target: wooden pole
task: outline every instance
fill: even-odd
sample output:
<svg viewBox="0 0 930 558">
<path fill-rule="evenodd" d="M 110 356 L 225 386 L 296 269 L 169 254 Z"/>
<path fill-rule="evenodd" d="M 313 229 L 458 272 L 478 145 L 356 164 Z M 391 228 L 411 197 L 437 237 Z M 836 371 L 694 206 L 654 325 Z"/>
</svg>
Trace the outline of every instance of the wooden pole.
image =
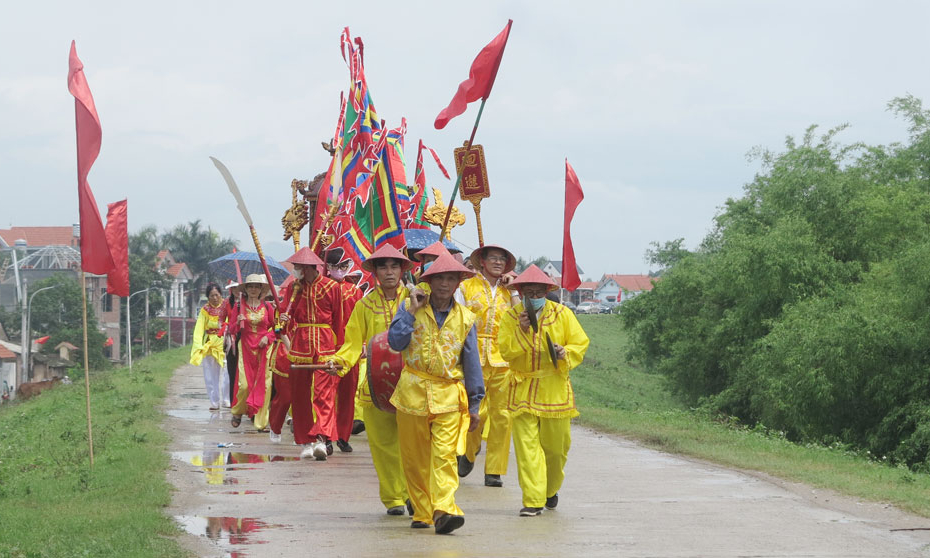
<svg viewBox="0 0 930 558">
<path fill-rule="evenodd" d="M 462 168 L 462 172 L 458 172 L 456 181 L 452 195 L 447 206 L 447 211 L 445 216 L 440 234 L 440 239 L 442 239 L 446 234 L 450 217 L 455 200 L 455 198 L 458 192 L 462 177 L 462 173 L 465 168 L 463 164 Z M 486 100 L 487 99 L 483 97 L 472 132 L 467 144 L 465 146 L 466 151 L 471 148 L 480 120 Z"/>
<path fill-rule="evenodd" d="M 81 276 L 82 289 L 83 311 L 83 347 L 84 359 L 85 381 L 86 409 L 88 434 L 89 454 L 91 469 L 94 465 L 94 458 L 92 434 L 92 425 L 90 399 L 89 374 L 88 344 L 87 329 L 87 305 L 86 282 L 84 271 L 82 269 Z"/>
<path fill-rule="evenodd" d="M 476 219 L 476 223 L 479 243 L 479 248 L 484 247 L 483 232 L 480 217 L 480 208 L 481 198 L 472 199 L 472 203 Z"/>
</svg>

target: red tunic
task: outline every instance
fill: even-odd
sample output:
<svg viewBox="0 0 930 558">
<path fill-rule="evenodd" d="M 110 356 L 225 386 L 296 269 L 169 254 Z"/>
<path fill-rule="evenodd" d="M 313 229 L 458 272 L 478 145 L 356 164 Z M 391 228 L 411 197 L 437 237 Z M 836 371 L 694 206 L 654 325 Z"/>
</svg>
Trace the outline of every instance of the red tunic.
<svg viewBox="0 0 930 558">
<path fill-rule="evenodd" d="M 288 286 L 283 295 L 284 305 L 290 303 L 289 318 L 285 332 L 289 336 L 291 347 L 288 357 L 291 362 L 307 364 L 323 362 L 322 358 L 334 354 L 344 325 L 342 296 L 339 284 L 328 278 L 319 275 L 311 284 L 301 280 Z"/>
</svg>

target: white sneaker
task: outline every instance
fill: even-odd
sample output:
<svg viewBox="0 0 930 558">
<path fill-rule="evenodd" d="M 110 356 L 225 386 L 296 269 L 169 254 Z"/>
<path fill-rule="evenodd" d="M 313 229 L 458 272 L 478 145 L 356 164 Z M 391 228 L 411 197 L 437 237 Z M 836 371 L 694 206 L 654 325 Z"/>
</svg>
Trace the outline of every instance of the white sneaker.
<svg viewBox="0 0 930 558">
<path fill-rule="evenodd" d="M 327 458 L 327 453 L 326 446 L 325 442 L 321 441 L 316 441 L 312 446 L 312 454 L 316 460 L 321 461 L 325 461 Z"/>
<path fill-rule="evenodd" d="M 273 443 L 277 444 L 281 442 L 281 435 L 269 430 L 269 438 L 271 443 Z"/>
<path fill-rule="evenodd" d="M 311 443 L 309 444 L 303 444 L 302 448 L 303 448 L 300 454 L 300 458 L 303 459 L 308 458 L 314 455 L 314 449 L 317 443 Z"/>
</svg>

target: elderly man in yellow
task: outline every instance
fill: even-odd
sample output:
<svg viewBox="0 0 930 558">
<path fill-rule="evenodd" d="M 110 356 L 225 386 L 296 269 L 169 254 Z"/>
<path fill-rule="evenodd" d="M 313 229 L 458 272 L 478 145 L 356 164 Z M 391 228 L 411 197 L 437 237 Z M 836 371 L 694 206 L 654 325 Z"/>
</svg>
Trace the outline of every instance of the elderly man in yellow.
<svg viewBox="0 0 930 558">
<path fill-rule="evenodd" d="M 362 269 L 374 274 L 379 286 L 356 304 L 346 326 L 344 342 L 331 361 L 340 368 L 339 375 L 344 376 L 361 357 L 363 347 L 374 335 L 387 331 L 400 303 L 408 296 L 408 291 L 401 283 L 402 274 L 412 266 L 412 262 L 394 247 L 384 244 L 362 263 Z M 373 405 L 367 382 L 361 388 L 359 397 L 373 462 L 379 481 L 379 496 L 389 515 L 403 515 L 409 503 L 401 460 L 397 422 L 394 414 L 380 410 Z"/>
<path fill-rule="evenodd" d="M 461 280 L 473 274 L 449 254 L 441 254 L 421 278 L 430 284 L 430 295 L 416 287 L 396 314 L 388 331 L 388 343 L 393 350 L 402 351 L 405 364 L 390 402 L 395 406 L 403 467 L 414 512 L 411 528 L 425 528 L 433 523 L 436 534 L 447 534 L 464 525 L 464 512 L 456 505 L 454 495 L 459 485 L 455 457 L 464 452 L 466 433 L 478 426 L 478 408 L 484 392 L 473 313 L 452 298 Z"/>
<path fill-rule="evenodd" d="M 571 310 L 560 304 L 546 299 L 546 292 L 558 289 L 557 285 L 536 266 L 532 265 L 511 282 L 531 306 L 529 315 L 522 302 L 517 304 L 502 318 L 498 340 L 502 357 L 509 362 L 513 380 L 507 404 L 512 417 L 513 439 L 524 506 L 520 511 L 520 516 L 537 516 L 545 509 L 555 509 L 558 503 L 558 492 L 564 479 L 564 468 L 570 446 L 570 420 L 578 414 L 568 373 L 581 363 L 590 342 Z"/>
<path fill-rule="evenodd" d="M 487 445 L 484 472 L 484 485 L 492 487 L 501 487 L 503 483 L 501 477 L 507 473 L 511 439 L 510 415 L 507 409 L 507 397 L 510 385 L 507 362 L 502 358 L 498 346 L 498 334 L 501 317 L 512 307 L 512 294 L 508 287 L 510 276 L 506 275 L 515 268 L 516 260 L 512 253 L 499 246 L 486 245 L 472 252 L 470 259 L 479 273 L 461 283 L 460 288 L 465 305 L 477 316 L 475 324 L 486 393 L 479 410 L 480 423 L 477 429 L 468 435 L 465 454 L 458 457 L 458 475 L 466 477 L 472 470 L 476 456 L 481 446 L 484 424 L 488 422 Z"/>
</svg>

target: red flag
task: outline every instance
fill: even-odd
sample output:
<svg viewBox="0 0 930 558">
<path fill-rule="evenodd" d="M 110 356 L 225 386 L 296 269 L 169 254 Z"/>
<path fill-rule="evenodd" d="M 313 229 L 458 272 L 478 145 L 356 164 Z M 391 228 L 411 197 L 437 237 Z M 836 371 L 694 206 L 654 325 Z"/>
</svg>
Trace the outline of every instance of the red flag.
<svg viewBox="0 0 930 558">
<path fill-rule="evenodd" d="M 580 183 L 573 169 L 566 158 L 564 223 L 561 286 L 572 292 L 580 285 L 581 281 L 579 276 L 570 234 L 570 226 L 576 209 L 584 197 Z"/>
<path fill-rule="evenodd" d="M 160 340 L 161 339 L 166 335 L 167 331 L 165 330 L 161 330 L 156 333 L 155 338 L 156 340 Z"/>
<path fill-rule="evenodd" d="M 35 343 L 39 344 L 43 344 L 47 342 L 49 340 L 50 336 L 44 336 L 35 340 Z"/>
<path fill-rule="evenodd" d="M 75 104 L 80 231 L 81 266 L 84 271 L 97 274 L 106 274 L 114 268 L 114 263 L 108 247 L 104 228 L 95 199 L 87 181 L 87 176 L 99 152 L 101 143 L 101 128 L 92 96 L 83 71 L 83 65 L 77 55 L 74 41 L 72 41 L 69 62 L 68 89 L 75 98 Z"/>
<path fill-rule="evenodd" d="M 130 293 L 128 257 L 128 230 L 127 199 L 108 205 L 108 213 L 105 231 L 107 243 L 114 262 L 114 267 L 107 275 L 107 292 L 123 297 L 128 297 Z"/>
<path fill-rule="evenodd" d="M 503 54 L 512 24 L 512 20 L 508 20 L 507 25 L 495 38 L 482 49 L 474 60 L 470 69 L 469 78 L 462 82 L 449 105 L 439 113 L 434 123 L 435 129 L 442 129 L 453 118 L 463 113 L 466 109 L 468 103 L 481 99 L 486 99 L 489 95 L 493 86 Z"/>
</svg>

